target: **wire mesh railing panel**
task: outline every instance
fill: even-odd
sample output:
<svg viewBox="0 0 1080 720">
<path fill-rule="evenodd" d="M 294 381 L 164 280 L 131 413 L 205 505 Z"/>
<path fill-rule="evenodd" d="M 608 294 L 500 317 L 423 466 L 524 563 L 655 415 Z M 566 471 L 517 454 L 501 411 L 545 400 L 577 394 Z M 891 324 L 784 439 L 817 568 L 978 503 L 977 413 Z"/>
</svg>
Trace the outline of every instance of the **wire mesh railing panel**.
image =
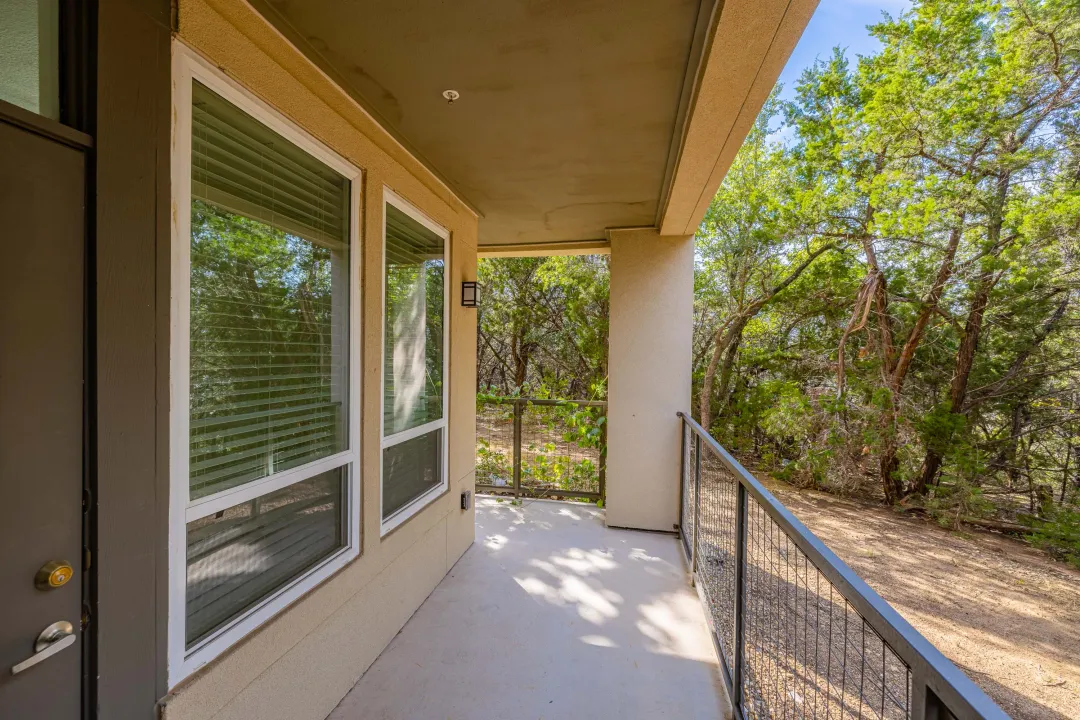
<svg viewBox="0 0 1080 720">
<path fill-rule="evenodd" d="M 493 402 L 480 404 L 477 409 L 476 422 L 476 484 L 497 487 L 513 487 L 514 431 L 514 404 Z"/>
<path fill-rule="evenodd" d="M 682 488 L 681 492 L 680 529 L 681 540 L 688 558 L 690 556 L 694 525 L 694 510 L 696 503 L 695 470 L 696 464 L 696 444 L 693 440 L 693 434 L 689 427 L 683 424 L 682 437 L 683 446 L 682 453 L 683 462 L 681 472 L 681 478 Z"/>
<path fill-rule="evenodd" d="M 547 490 L 599 492 L 600 452 L 599 444 L 594 445 L 586 438 L 581 437 L 578 424 L 581 419 L 577 414 L 580 408 L 570 405 L 542 405 L 527 403 L 523 409 L 521 429 L 521 486 L 535 493 Z"/>
<path fill-rule="evenodd" d="M 697 518 L 697 569 L 721 648 L 729 667 L 733 664 L 736 579 L 736 543 L 737 481 L 716 456 L 703 447 L 700 460 L 699 503 Z"/>
<path fill-rule="evenodd" d="M 744 711 L 748 719 L 813 718 L 901 720 L 910 716 L 910 673 L 907 667 L 769 515 L 754 498 L 747 498 L 746 529 L 743 684 Z"/>
<path fill-rule="evenodd" d="M 680 533 L 713 628 L 729 695 L 741 720 L 895 720 L 943 718 L 954 720 L 1008 720 L 1008 716 L 827 548 L 694 420 L 679 412 L 683 422 L 681 484 Z"/>
<path fill-rule="evenodd" d="M 477 403 L 476 483 L 478 490 L 500 494 L 511 493 L 515 496 L 574 498 L 602 500 L 605 492 L 606 454 L 606 403 L 602 401 L 575 401 L 529 398 L 504 398 L 480 396 Z"/>
</svg>

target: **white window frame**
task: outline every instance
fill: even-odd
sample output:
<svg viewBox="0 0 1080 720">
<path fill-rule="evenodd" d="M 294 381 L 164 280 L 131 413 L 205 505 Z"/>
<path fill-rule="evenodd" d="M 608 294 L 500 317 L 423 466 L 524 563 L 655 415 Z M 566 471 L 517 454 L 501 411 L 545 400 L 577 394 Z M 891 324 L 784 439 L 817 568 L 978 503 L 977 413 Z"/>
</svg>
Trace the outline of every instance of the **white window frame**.
<svg viewBox="0 0 1080 720">
<path fill-rule="evenodd" d="M 359 556 L 361 548 L 361 319 L 361 251 L 362 171 L 325 146 L 259 98 L 223 74 L 180 41 L 172 41 L 172 164 L 171 337 L 170 382 L 170 510 L 168 648 L 168 684 L 171 688 Z M 189 483 L 191 153 L 192 143 L 192 84 L 195 79 L 350 181 L 349 274 L 349 336 L 347 449 L 335 455 L 204 497 L 190 500 Z M 343 467 L 345 546 L 275 591 L 195 645 L 186 648 L 186 523 L 338 467 Z"/>
<path fill-rule="evenodd" d="M 449 488 L 448 460 L 449 434 L 448 429 L 450 372 L 450 328 L 451 316 L 450 293 L 451 243 L 449 230 L 435 222 L 414 205 L 385 185 L 383 191 L 382 261 L 380 280 L 383 286 L 382 297 L 382 331 L 380 361 L 380 436 L 381 440 L 380 453 L 379 508 L 382 537 L 421 511 Z M 387 320 L 386 301 L 386 209 L 390 204 L 444 240 L 443 378 L 442 397 L 442 417 L 437 420 L 387 436 L 385 434 L 385 410 L 386 396 L 385 389 L 386 327 Z M 382 517 L 384 483 L 385 479 L 383 460 L 385 449 L 441 428 L 441 474 L 440 483 L 400 508 L 387 518 Z"/>
</svg>

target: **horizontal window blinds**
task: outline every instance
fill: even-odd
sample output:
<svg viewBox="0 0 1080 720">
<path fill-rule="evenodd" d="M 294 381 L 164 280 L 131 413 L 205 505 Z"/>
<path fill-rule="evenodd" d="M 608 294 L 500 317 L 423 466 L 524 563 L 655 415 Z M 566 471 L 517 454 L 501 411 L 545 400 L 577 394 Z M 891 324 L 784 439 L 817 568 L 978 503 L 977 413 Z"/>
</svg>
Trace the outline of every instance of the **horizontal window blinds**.
<svg viewBox="0 0 1080 720">
<path fill-rule="evenodd" d="M 445 240 L 389 203 L 386 207 L 386 304 L 384 434 L 390 435 L 443 418 L 443 364 L 444 264 Z"/>
<path fill-rule="evenodd" d="M 348 239 L 348 193 L 341 193 L 348 181 L 196 81 L 193 86 L 192 135 L 192 196 L 224 209 L 262 222 L 315 243 L 338 247 Z"/>
<path fill-rule="evenodd" d="M 349 182 L 197 83 L 194 87 L 191 249 L 190 409 L 190 495 L 193 500 L 345 450 L 347 446 L 348 210 Z"/>
</svg>

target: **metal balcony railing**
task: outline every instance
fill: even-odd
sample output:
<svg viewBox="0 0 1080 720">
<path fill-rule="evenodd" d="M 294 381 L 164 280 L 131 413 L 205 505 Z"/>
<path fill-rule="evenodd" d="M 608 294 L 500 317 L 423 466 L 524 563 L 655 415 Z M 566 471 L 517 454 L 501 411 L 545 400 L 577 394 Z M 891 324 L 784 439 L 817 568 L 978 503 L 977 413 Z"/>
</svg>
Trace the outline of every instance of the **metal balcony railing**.
<svg viewBox="0 0 1080 720">
<path fill-rule="evenodd" d="M 606 402 L 515 398 L 479 397 L 477 409 L 476 489 L 480 492 L 530 497 L 576 498 L 597 501 L 605 497 L 606 461 Z"/>
<path fill-rule="evenodd" d="M 710 624 L 736 720 L 795 718 L 865 718 L 931 720 L 1007 720 L 1008 716 L 978 687 L 821 542 L 694 420 L 680 412 L 683 432 L 680 523 L 681 539 Z"/>
</svg>

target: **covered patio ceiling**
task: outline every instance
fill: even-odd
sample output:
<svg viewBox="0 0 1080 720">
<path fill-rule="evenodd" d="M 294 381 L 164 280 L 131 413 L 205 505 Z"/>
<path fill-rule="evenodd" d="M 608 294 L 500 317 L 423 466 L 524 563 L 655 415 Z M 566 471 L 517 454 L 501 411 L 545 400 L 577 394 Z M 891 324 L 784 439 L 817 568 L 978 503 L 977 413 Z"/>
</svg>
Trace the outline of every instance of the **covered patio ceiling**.
<svg viewBox="0 0 1080 720">
<path fill-rule="evenodd" d="M 816 0 L 468 0 L 459 2 L 380 0 L 255 0 L 254 6 L 479 215 L 481 246 L 545 246 L 603 239 L 608 228 L 654 226 L 672 234 L 693 231 L 727 167 L 722 150 L 733 156 L 816 4 Z M 442 93 L 454 89 L 461 96 L 451 105 Z"/>
</svg>

